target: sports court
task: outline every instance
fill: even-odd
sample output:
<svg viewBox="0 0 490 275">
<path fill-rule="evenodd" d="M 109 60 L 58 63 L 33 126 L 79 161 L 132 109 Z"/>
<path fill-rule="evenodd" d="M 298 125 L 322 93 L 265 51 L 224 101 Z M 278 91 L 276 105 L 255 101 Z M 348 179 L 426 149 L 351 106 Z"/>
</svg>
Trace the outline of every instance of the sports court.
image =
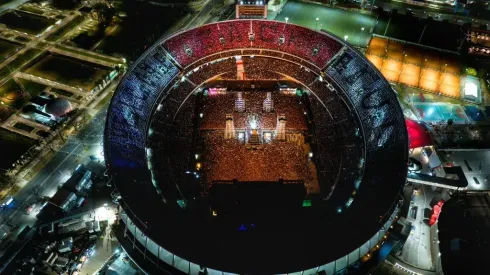
<svg viewBox="0 0 490 275">
<path fill-rule="evenodd" d="M 461 106 L 456 104 L 444 103 L 417 102 L 416 102 L 414 102 L 413 105 L 417 111 L 417 114 L 420 119 L 426 122 L 437 122 L 446 121 L 452 119 L 454 123 L 463 124 L 468 123 L 472 121 L 467 115 L 464 108 Z"/>
<path fill-rule="evenodd" d="M 367 58 L 373 63 L 390 82 L 395 82 L 418 88 L 450 97 L 456 98 L 460 99 L 460 88 L 461 66 L 454 57 L 448 54 L 412 45 L 408 45 L 400 42 L 379 37 L 373 37 L 370 42 L 366 54 Z"/>
</svg>

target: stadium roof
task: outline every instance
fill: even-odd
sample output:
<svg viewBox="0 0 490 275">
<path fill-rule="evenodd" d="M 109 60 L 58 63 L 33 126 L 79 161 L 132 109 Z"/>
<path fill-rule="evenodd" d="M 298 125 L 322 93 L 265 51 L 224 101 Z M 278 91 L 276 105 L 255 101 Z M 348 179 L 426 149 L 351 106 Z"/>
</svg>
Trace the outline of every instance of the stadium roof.
<svg viewBox="0 0 490 275">
<path fill-rule="evenodd" d="M 409 142 L 409 149 L 428 146 L 433 145 L 433 141 L 431 136 L 427 128 L 423 122 L 418 122 L 413 120 L 407 119 L 405 120 L 407 127 Z"/>
</svg>

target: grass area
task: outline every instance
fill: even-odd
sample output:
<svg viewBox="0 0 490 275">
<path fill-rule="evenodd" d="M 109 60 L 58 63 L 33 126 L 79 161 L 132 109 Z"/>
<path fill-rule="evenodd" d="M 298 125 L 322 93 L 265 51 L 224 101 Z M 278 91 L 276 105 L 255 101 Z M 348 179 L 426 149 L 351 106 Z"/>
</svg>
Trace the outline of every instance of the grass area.
<svg viewBox="0 0 490 275">
<path fill-rule="evenodd" d="M 63 96 L 68 97 L 68 98 L 73 96 L 73 93 L 66 91 L 60 89 L 52 88 L 50 91 L 58 95 L 59 95 Z"/>
<path fill-rule="evenodd" d="M 22 45 L 7 40 L 1 39 L 0 40 L 0 60 L 2 60 L 6 58 L 12 54 L 14 52 L 22 47 Z"/>
<path fill-rule="evenodd" d="M 115 56 L 122 56 L 128 59 L 135 59 L 140 56 L 142 52 L 150 46 L 162 35 L 181 18 L 187 14 L 184 8 L 173 7 L 161 7 L 136 1 L 115 1 L 116 13 L 124 12 L 127 16 L 119 19 L 120 23 L 116 30 L 107 35 L 97 47 L 95 51 Z M 152 25 L 147 23 L 152 21 Z"/>
<path fill-rule="evenodd" d="M 77 26 L 84 20 L 84 16 L 79 16 L 81 15 L 77 16 L 72 20 L 59 29 L 58 30 L 47 37 L 46 40 L 49 41 L 53 42 L 58 40 L 61 38 Z"/>
<path fill-rule="evenodd" d="M 0 15 L 0 23 L 5 24 L 8 28 L 12 29 L 29 34 L 36 35 L 44 31 L 46 28 L 55 23 L 55 20 L 40 16 L 16 10 L 11 10 Z"/>
<path fill-rule="evenodd" d="M 29 133 L 33 131 L 35 128 L 26 124 L 19 122 L 17 123 L 13 126 L 13 127 Z"/>
<path fill-rule="evenodd" d="M 433 20 L 424 19 L 408 15 L 384 12 L 379 15 L 377 24 L 374 30 L 374 33 L 402 40 L 448 50 L 452 51 L 456 51 L 460 45 L 458 41 L 466 35 L 465 32 L 461 26 L 455 24 Z"/>
<path fill-rule="evenodd" d="M 407 15 L 402 14 L 398 14 L 395 16 L 385 13 L 381 13 L 379 17 L 379 21 L 374 30 L 375 34 L 384 35 L 398 39 L 408 41 L 414 42 L 418 42 L 425 25 L 425 19 L 423 19 Z M 406 26 L 410 26 L 410 28 L 406 28 Z M 390 22 L 390 15 L 392 20 Z M 388 26 L 388 22 L 390 23 Z"/>
<path fill-rule="evenodd" d="M 94 109 L 101 109 L 109 104 L 110 100 L 112 99 L 113 93 L 108 93 L 95 107 Z"/>
<path fill-rule="evenodd" d="M 92 58 L 104 61 L 111 63 L 118 64 L 118 62 L 115 62 L 113 59 L 102 57 L 99 55 L 92 54 L 84 51 L 85 52 L 77 51 L 77 50 L 62 46 L 63 45 L 58 45 L 57 48 L 73 53 Z"/>
<path fill-rule="evenodd" d="M 36 143 L 36 141 L 24 136 L 10 131 L 0 127 L 0 151 L 3 152 L 2 156 L 0 159 L 0 168 L 5 169 L 11 168 L 13 163 L 19 159 L 28 149 Z"/>
<path fill-rule="evenodd" d="M 22 87 L 24 91 L 28 92 L 31 97 L 33 97 L 39 95 L 46 87 L 45 85 L 34 82 L 27 80 L 21 79 L 16 80 L 19 82 Z"/>
<path fill-rule="evenodd" d="M 47 138 L 50 134 L 49 132 L 42 130 L 40 130 L 36 132 L 36 135 L 43 137 L 43 138 Z"/>
<path fill-rule="evenodd" d="M 45 42 L 38 42 L 37 47 L 38 48 L 45 50 L 48 46 L 49 46 L 51 45 Z"/>
<path fill-rule="evenodd" d="M 21 87 L 12 79 L 10 79 L 10 80 L 0 87 L 0 99 L 1 103 L 7 106 L 11 107 L 15 109 L 19 109 L 23 107 L 27 101 L 29 97 L 25 94 Z"/>
<path fill-rule="evenodd" d="M 70 39 L 70 43 L 75 44 L 77 48 L 81 48 L 89 50 L 97 44 L 100 40 L 104 38 L 105 35 L 103 31 L 85 31 L 81 33 Z"/>
<path fill-rule="evenodd" d="M 31 41 L 31 39 L 21 36 L 17 36 L 16 38 L 15 36 L 15 40 L 16 40 L 22 43 L 27 43 Z"/>
<path fill-rule="evenodd" d="M 89 63 L 57 55 L 48 55 L 25 71 L 27 73 L 47 79 L 75 87 L 80 87 L 87 90 L 91 90 L 95 85 L 96 81 L 108 75 L 109 70 L 101 66 L 99 66 Z"/>
<path fill-rule="evenodd" d="M 370 37 L 370 29 L 375 27 L 377 17 L 339 9 L 334 9 L 315 4 L 292 1 L 288 1 L 280 13 L 275 19 L 279 21 L 285 22 L 285 17 L 289 18 L 289 23 L 296 24 L 310 28 L 319 30 L 322 29 L 330 32 L 342 39 L 347 35 L 347 42 L 365 47 L 369 41 Z M 363 27 L 365 31 L 361 31 Z M 319 20 L 315 21 L 317 17 Z"/>
<path fill-rule="evenodd" d="M 0 105 L 0 122 L 3 122 L 8 118 L 14 113 L 15 113 L 15 110 L 5 105 L 1 104 Z"/>
<path fill-rule="evenodd" d="M 0 70 L 0 79 L 5 77 L 9 75 L 11 73 L 27 64 L 29 61 L 42 52 L 42 51 L 35 49 L 29 49 L 8 64 L 2 68 Z"/>
</svg>

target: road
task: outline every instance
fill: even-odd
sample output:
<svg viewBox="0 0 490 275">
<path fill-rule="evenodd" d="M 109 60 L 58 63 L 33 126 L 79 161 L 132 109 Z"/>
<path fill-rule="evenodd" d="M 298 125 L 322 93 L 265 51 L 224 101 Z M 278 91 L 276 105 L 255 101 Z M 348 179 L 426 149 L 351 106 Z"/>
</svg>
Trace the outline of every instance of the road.
<svg viewBox="0 0 490 275">
<path fill-rule="evenodd" d="M 0 211 L 0 217 L 1 221 L 0 228 L 0 237 L 5 233 L 12 233 L 11 238 L 15 238 L 26 225 L 34 225 L 36 221 L 35 215 L 38 213 L 39 209 L 35 209 L 29 216 L 23 210 L 27 206 L 37 201 L 40 197 L 45 196 L 50 197 L 55 194 L 59 185 L 68 179 L 75 169 L 78 164 L 88 161 L 88 157 L 92 155 L 97 155 L 102 156 L 102 146 L 105 118 L 107 111 L 107 105 L 94 116 L 92 120 L 75 135 L 68 138 L 66 144 L 59 148 L 53 158 L 47 162 L 43 169 L 15 195 L 14 207 L 6 210 Z M 7 225 L 8 222 L 11 226 Z"/>
<path fill-rule="evenodd" d="M 0 13 L 2 13 L 10 9 L 13 9 L 29 1 L 30 0 L 14 0 L 0 6 Z"/>
<path fill-rule="evenodd" d="M 420 191 L 415 195 L 410 203 L 410 209 L 415 208 L 417 213 L 414 220 L 409 213 L 407 220 L 412 223 L 412 230 L 403 247 L 402 254 L 399 258 L 403 261 L 411 265 L 424 270 L 434 270 L 434 268 L 431 257 L 430 244 L 431 246 L 430 237 L 430 227 L 424 219 L 424 212 L 425 208 L 430 208 L 429 204 L 433 197 L 433 192 L 430 186 L 418 185 Z"/>
</svg>

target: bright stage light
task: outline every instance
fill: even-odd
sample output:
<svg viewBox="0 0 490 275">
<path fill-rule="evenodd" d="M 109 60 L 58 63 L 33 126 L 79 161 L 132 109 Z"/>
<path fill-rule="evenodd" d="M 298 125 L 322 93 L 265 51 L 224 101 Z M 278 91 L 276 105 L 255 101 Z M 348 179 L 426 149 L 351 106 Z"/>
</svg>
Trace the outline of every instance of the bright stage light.
<svg viewBox="0 0 490 275">
<path fill-rule="evenodd" d="M 249 124 L 252 130 L 256 130 L 258 126 L 258 117 L 256 115 L 253 115 L 249 116 Z"/>
<path fill-rule="evenodd" d="M 465 96 L 469 96 L 478 97 L 478 89 L 476 84 L 471 82 L 466 82 L 465 85 L 464 90 Z"/>
</svg>

